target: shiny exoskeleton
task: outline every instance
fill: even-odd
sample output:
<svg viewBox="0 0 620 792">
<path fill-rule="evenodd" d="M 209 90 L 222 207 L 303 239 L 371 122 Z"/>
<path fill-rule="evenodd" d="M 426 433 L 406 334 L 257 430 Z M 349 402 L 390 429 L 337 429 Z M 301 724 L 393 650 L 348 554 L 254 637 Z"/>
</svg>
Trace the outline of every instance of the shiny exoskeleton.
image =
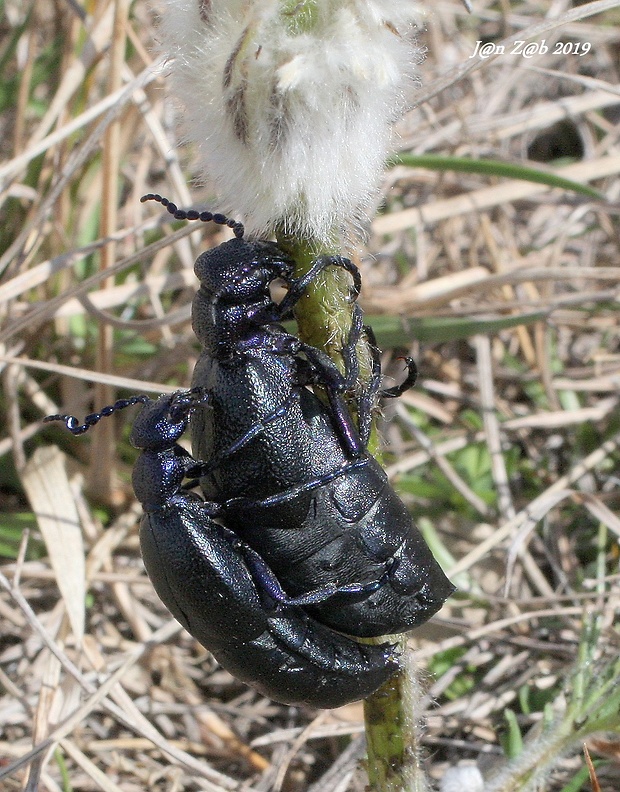
<svg viewBox="0 0 620 792">
<path fill-rule="evenodd" d="M 262 556 L 292 597 L 330 584 L 346 590 L 305 609 L 319 622 L 353 636 L 368 637 L 407 631 L 429 619 L 454 591 L 380 466 L 365 448 L 372 394 L 377 390 L 380 371 L 359 403 L 361 438 L 342 397 L 357 379 L 355 346 L 363 330 L 359 308 L 353 306 L 353 326 L 342 356 L 347 367 L 344 376 L 322 352 L 301 342 L 278 323 L 289 314 L 309 283 L 328 265 L 344 267 L 356 278 L 352 300 L 359 290 L 359 275 L 351 262 L 341 257 L 320 257 L 305 276 L 294 279 L 291 259 L 273 243 L 245 241 L 239 232 L 238 237 L 200 255 L 194 268 L 201 285 L 193 304 L 192 325 L 203 348 L 192 383 L 209 393 L 209 405 L 196 409 L 191 420 L 193 455 L 206 463 L 200 481 L 206 499 L 221 503 L 227 525 Z M 283 277 L 290 291 L 279 305 L 271 299 L 270 284 Z M 320 385 L 328 398 L 325 405 L 307 385 Z M 353 594 L 346 588 L 352 583 L 370 584 Z M 385 395 L 398 395 L 398 387 Z"/>
<path fill-rule="evenodd" d="M 398 661 L 392 645 L 362 645 L 330 629 L 311 618 L 301 606 L 330 598 L 336 586 L 315 587 L 300 597 L 289 598 L 264 560 L 232 531 L 214 520 L 223 514 L 219 504 L 206 502 L 181 488 L 184 479 L 201 471 L 194 459 L 177 443 L 187 426 L 192 411 L 210 400 L 203 388 L 150 399 L 144 396 L 131 397 L 86 417 L 82 425 L 71 415 L 54 415 L 45 420 L 62 420 L 74 434 L 82 434 L 104 416 L 139 402 L 144 405 L 133 426 L 130 442 L 142 451 L 133 469 L 133 487 L 144 511 L 140 528 L 140 544 L 145 567 L 158 595 L 174 616 L 231 674 L 273 700 L 284 703 L 326 708 L 336 707 L 370 695 L 398 669 Z"/>
</svg>

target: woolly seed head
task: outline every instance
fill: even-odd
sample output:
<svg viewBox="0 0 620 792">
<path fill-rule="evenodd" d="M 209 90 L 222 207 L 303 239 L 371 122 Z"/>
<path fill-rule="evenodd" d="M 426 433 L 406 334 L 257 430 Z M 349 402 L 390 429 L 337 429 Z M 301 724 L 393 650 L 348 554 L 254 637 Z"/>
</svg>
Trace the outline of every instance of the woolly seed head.
<svg viewBox="0 0 620 792">
<path fill-rule="evenodd" d="M 276 227 L 291 235 L 328 244 L 341 232 L 362 222 L 377 187 L 389 145 L 391 126 L 404 109 L 404 94 L 422 54 L 413 37 L 417 7 L 414 0 L 178 0 L 167 0 L 161 27 L 162 50 L 173 58 L 171 68 L 173 93 L 184 103 L 187 135 L 199 151 L 204 176 L 215 181 L 224 211 L 243 214 L 249 232 L 268 236 Z"/>
</svg>

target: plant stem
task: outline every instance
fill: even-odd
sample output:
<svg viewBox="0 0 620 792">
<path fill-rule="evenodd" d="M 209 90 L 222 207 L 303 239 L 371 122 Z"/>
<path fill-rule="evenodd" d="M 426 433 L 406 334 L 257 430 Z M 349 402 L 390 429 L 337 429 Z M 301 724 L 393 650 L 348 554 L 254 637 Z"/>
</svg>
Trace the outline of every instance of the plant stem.
<svg viewBox="0 0 620 792">
<path fill-rule="evenodd" d="M 352 304 L 350 296 L 350 275 L 342 268 L 334 266 L 326 269 L 309 285 L 304 296 L 295 307 L 295 315 L 298 325 L 298 336 L 303 342 L 323 350 L 336 364 L 340 370 L 344 370 L 342 351 L 348 340 L 352 319 Z M 339 255 L 336 245 L 327 247 L 312 240 L 294 239 L 282 233 L 276 233 L 277 239 L 282 249 L 289 253 L 295 261 L 295 276 L 299 277 L 307 272 L 316 258 L 321 255 Z M 361 338 L 357 345 L 356 352 L 358 361 L 360 382 L 365 383 L 370 379 L 372 366 L 370 350 L 366 338 Z M 368 445 L 369 451 L 377 457 L 379 449 L 376 435 L 373 428 Z M 349 404 L 352 414 L 356 413 L 355 400 L 350 400 Z"/>
<path fill-rule="evenodd" d="M 324 350 L 337 364 L 342 365 L 342 358 L 340 351 L 346 342 L 352 318 L 351 305 L 349 298 L 349 275 L 338 267 L 329 267 L 320 274 L 307 289 L 304 296 L 297 306 L 295 311 L 300 337 L 304 342 Z M 318 255 L 336 255 L 336 248 L 329 249 L 312 241 L 304 241 L 288 237 L 282 233 L 278 233 L 277 237 L 280 247 L 290 254 L 296 263 L 295 276 L 299 277 L 307 272 Z"/>
<path fill-rule="evenodd" d="M 417 714 L 421 691 L 418 675 L 404 636 L 396 636 L 402 652 L 401 670 L 364 702 L 365 723 L 367 743 L 367 767 L 370 790 L 377 792 L 424 792 L 428 789 L 425 773 L 420 763 L 420 735 Z"/>
<path fill-rule="evenodd" d="M 377 643 L 391 640 L 399 645 L 402 653 L 402 670 L 365 701 L 364 706 L 368 754 L 369 789 L 373 792 L 424 792 L 428 789 L 419 760 L 419 743 L 417 706 L 420 696 L 420 686 L 416 670 L 407 651 L 405 635 L 374 639 Z M 352 319 L 352 309 L 349 295 L 350 283 L 348 274 L 338 267 L 330 267 L 310 285 L 305 296 L 298 304 L 296 311 L 299 336 L 302 341 L 324 350 L 338 365 L 342 366 L 341 351 L 348 337 Z M 318 255 L 335 253 L 334 249 L 325 249 L 311 242 L 288 238 L 283 234 L 277 234 L 278 242 L 296 261 L 296 277 L 304 274 Z M 364 338 L 358 346 L 358 357 L 360 361 L 360 380 L 367 380 L 370 375 L 370 356 L 367 343 Z M 378 449 L 374 430 L 369 445 L 372 454 Z"/>
</svg>

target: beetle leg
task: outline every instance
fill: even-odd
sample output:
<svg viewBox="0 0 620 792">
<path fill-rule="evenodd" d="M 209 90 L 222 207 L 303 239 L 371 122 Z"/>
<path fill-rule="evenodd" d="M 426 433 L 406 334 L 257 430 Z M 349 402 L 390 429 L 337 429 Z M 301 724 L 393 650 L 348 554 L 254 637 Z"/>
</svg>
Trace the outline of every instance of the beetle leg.
<svg viewBox="0 0 620 792">
<path fill-rule="evenodd" d="M 341 373 L 330 357 L 320 349 L 303 343 L 300 344 L 299 351 L 304 353 L 316 375 L 313 383 L 338 392 L 344 392 L 353 388 L 357 381 L 359 373 L 359 365 L 356 352 L 356 346 L 362 334 L 364 328 L 363 321 L 363 315 L 360 308 L 355 304 L 352 315 L 352 323 L 347 341 L 341 352 L 344 362 L 345 374 Z"/>
<path fill-rule="evenodd" d="M 324 388 L 331 407 L 332 419 L 349 457 L 356 457 L 363 453 L 366 444 L 360 440 L 360 434 L 342 394 L 354 387 L 359 375 L 359 369 L 356 346 L 363 329 L 363 315 L 358 306 L 354 306 L 352 323 L 346 345 L 342 350 L 342 354 L 345 366 L 344 376 L 331 359 L 323 351 L 309 345 L 301 344 L 300 351 L 304 353 L 308 362 L 310 374 L 308 384 L 315 384 Z"/>
<path fill-rule="evenodd" d="M 364 329 L 362 310 L 355 304 L 352 313 L 352 322 L 347 341 L 341 352 L 344 362 L 345 374 L 341 372 L 330 357 L 320 349 L 301 342 L 294 336 L 285 334 L 275 337 L 271 351 L 275 354 L 291 354 L 296 355 L 301 351 L 307 360 L 297 358 L 298 374 L 298 385 L 317 385 L 325 389 L 332 411 L 332 417 L 348 455 L 357 458 L 363 451 L 366 444 L 360 442 L 359 433 L 346 402 L 339 395 L 354 388 L 359 376 L 359 365 L 356 347 Z"/>
<path fill-rule="evenodd" d="M 381 375 L 380 354 L 374 332 L 371 326 L 364 326 L 364 330 L 373 354 L 373 373 L 372 388 L 370 389 L 371 397 L 377 394 L 382 398 L 397 398 L 407 390 L 413 387 L 417 379 L 418 370 L 414 360 L 408 356 L 398 359 L 403 359 L 407 366 L 408 371 L 406 376 L 402 383 L 387 389 L 379 390 Z"/>
<path fill-rule="evenodd" d="M 296 385 L 317 385 L 324 388 L 331 407 L 332 418 L 348 456 L 356 457 L 363 453 L 364 447 L 359 438 L 359 433 L 348 407 L 341 394 L 353 387 L 358 375 L 357 356 L 354 349 L 363 329 L 362 313 L 356 305 L 353 314 L 353 322 L 346 346 L 343 350 L 346 372 L 344 376 L 328 355 L 321 350 L 301 342 L 294 336 L 284 333 L 272 337 L 270 348 L 271 354 L 296 355 L 302 351 L 306 358 L 297 358 L 297 370 Z M 239 439 L 240 447 L 246 443 L 251 437 Z M 257 425 L 257 434 L 261 431 L 261 427 Z"/>
<path fill-rule="evenodd" d="M 221 502 L 224 512 L 231 510 L 240 511 L 255 508 L 266 508 L 294 500 L 301 494 L 321 487 L 340 477 L 347 475 L 351 472 L 366 467 L 369 463 L 369 457 L 363 457 L 341 467 L 327 474 L 302 483 L 261 500 L 256 500 L 244 497 L 236 497 Z"/>
<path fill-rule="evenodd" d="M 332 418 L 349 457 L 354 458 L 358 457 L 365 451 L 365 445 L 361 439 L 358 429 L 353 420 L 347 404 L 341 394 L 327 389 L 327 395 L 331 408 Z"/>
<path fill-rule="evenodd" d="M 341 256 L 328 256 L 324 255 L 315 259 L 310 269 L 303 275 L 298 278 L 289 281 L 289 291 L 278 306 L 280 319 L 284 318 L 288 314 L 303 295 L 308 285 L 314 281 L 321 272 L 330 266 L 338 266 L 343 268 L 351 274 L 353 279 L 352 300 L 355 301 L 359 295 L 361 288 L 361 278 L 359 268 L 348 259 Z"/>
<path fill-rule="evenodd" d="M 393 558 L 387 561 L 385 570 L 379 579 L 374 580 L 364 583 L 353 583 L 340 586 L 336 583 L 331 583 L 300 596 L 286 599 L 285 604 L 297 605 L 301 606 L 315 604 L 322 602 L 338 594 L 370 594 L 376 591 L 388 581 L 393 571 L 398 565 L 398 560 Z"/>
<path fill-rule="evenodd" d="M 199 478 L 207 474 L 216 468 L 226 459 L 243 448 L 251 441 L 262 433 L 266 428 L 270 424 L 282 417 L 290 407 L 290 401 L 281 404 L 278 408 L 253 425 L 247 432 L 232 443 L 228 448 L 221 450 L 214 454 L 208 462 L 196 462 L 187 472 L 188 477 L 195 478 Z"/>
<path fill-rule="evenodd" d="M 372 327 L 365 325 L 363 329 L 367 338 L 372 358 L 372 373 L 370 381 L 358 400 L 358 418 L 360 434 L 363 445 L 367 445 L 371 430 L 372 414 L 377 398 L 397 398 L 416 383 L 418 369 L 412 357 L 404 357 L 408 369 L 406 378 L 398 385 L 385 389 L 380 389 L 382 374 L 381 370 L 380 353 Z"/>
<path fill-rule="evenodd" d="M 331 418 L 343 444 L 343 447 L 348 457 L 353 458 L 359 457 L 365 451 L 365 444 L 356 425 L 349 408 L 341 391 L 330 387 L 325 387 L 326 394 L 331 410 Z"/>
<path fill-rule="evenodd" d="M 247 567 L 250 571 L 258 589 L 263 591 L 278 605 L 291 605 L 300 606 L 316 604 L 324 601 L 337 594 L 369 594 L 375 591 L 387 581 L 395 562 L 386 564 L 386 570 L 379 580 L 375 580 L 365 583 L 353 583 L 341 586 L 333 582 L 317 588 L 302 595 L 291 597 L 286 594 L 277 578 L 261 556 L 248 545 L 240 540 L 234 533 L 230 531 L 233 549 L 242 554 Z"/>
<path fill-rule="evenodd" d="M 353 306 L 352 321 L 348 339 L 341 351 L 345 368 L 345 379 L 343 385 L 343 390 L 349 390 L 353 388 L 358 381 L 359 373 L 359 362 L 356 348 L 362 334 L 364 328 L 363 321 L 363 314 L 358 305 Z"/>
<path fill-rule="evenodd" d="M 379 395 L 383 398 L 396 398 L 402 395 L 407 390 L 413 387 L 417 379 L 418 371 L 417 366 L 413 358 L 408 356 L 403 358 L 398 358 L 405 361 L 408 371 L 406 378 L 399 384 L 390 388 L 381 390 Z"/>
<path fill-rule="evenodd" d="M 373 331 L 369 326 L 365 325 L 363 329 L 367 338 L 371 356 L 371 377 L 366 387 L 363 391 L 358 400 L 358 421 L 361 440 L 365 447 L 367 446 L 370 436 L 372 425 L 372 411 L 375 404 L 381 381 L 381 363 L 378 349 L 376 345 Z"/>
</svg>

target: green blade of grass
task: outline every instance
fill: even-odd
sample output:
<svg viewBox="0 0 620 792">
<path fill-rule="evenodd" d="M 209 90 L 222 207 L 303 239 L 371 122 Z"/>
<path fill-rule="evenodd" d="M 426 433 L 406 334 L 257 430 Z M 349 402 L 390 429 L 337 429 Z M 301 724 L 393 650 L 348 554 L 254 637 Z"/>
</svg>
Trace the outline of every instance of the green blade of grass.
<svg viewBox="0 0 620 792">
<path fill-rule="evenodd" d="M 435 343 L 458 340 L 481 334 L 493 334 L 516 326 L 532 324 L 545 318 L 548 313 L 544 311 L 537 311 L 523 314 L 488 318 L 454 317 L 429 317 L 413 318 L 382 315 L 365 315 L 366 323 L 372 326 L 380 348 L 402 347 L 404 342 L 419 341 Z"/>
<path fill-rule="evenodd" d="M 476 159 L 436 155 L 416 155 L 402 154 L 391 158 L 388 163 L 389 166 L 401 165 L 441 171 L 453 171 L 491 176 L 498 176 L 544 184 L 550 187 L 572 191 L 599 200 L 605 200 L 605 196 L 597 190 L 591 187 L 557 175 L 551 172 L 517 164 L 488 159 Z"/>
</svg>

